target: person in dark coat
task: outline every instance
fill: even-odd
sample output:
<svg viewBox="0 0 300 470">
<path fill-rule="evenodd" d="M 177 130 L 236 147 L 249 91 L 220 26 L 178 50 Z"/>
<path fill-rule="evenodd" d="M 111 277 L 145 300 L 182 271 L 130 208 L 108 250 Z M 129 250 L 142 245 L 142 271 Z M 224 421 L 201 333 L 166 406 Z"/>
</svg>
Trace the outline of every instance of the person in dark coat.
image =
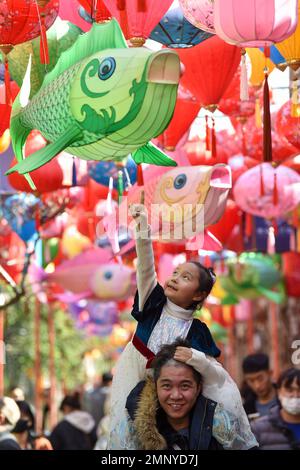
<svg viewBox="0 0 300 470">
<path fill-rule="evenodd" d="M 259 443 L 261 450 L 300 450 L 300 370 L 292 368 L 282 373 L 278 381 L 278 396 L 280 404 L 272 407 L 267 415 L 255 420 L 251 423 L 252 429 Z"/>
<path fill-rule="evenodd" d="M 171 344 L 163 346 L 156 356 L 152 363 L 153 371 L 153 377 L 148 377 L 146 381 L 139 382 L 127 398 L 126 407 L 129 417 L 129 434 L 126 435 L 127 427 L 120 424 L 116 432 L 119 436 L 119 449 L 156 450 L 170 449 L 175 450 L 223 450 L 222 440 L 227 441 L 228 435 L 234 431 L 230 426 L 230 420 L 226 412 L 215 402 L 202 395 L 202 376 L 188 364 L 175 360 L 174 355 L 177 347 L 186 347 L 186 341 L 178 340 Z M 125 428 L 125 435 L 121 434 Z"/>
<path fill-rule="evenodd" d="M 248 416 L 249 420 L 262 416 L 267 415 L 271 408 L 278 403 L 276 388 L 272 381 L 272 369 L 270 371 L 269 358 L 266 354 L 258 353 L 249 355 L 244 358 L 242 366 L 244 377 L 244 387 L 241 392 L 244 399 L 244 408 Z"/>
<path fill-rule="evenodd" d="M 17 441 L 15 437 L 11 432 L 20 418 L 20 412 L 18 407 L 15 401 L 11 398 L 7 397 L 2 397 L 4 398 L 0 398 L 0 450 L 21 450 L 21 448 Z"/>
<path fill-rule="evenodd" d="M 54 450 L 92 450 L 96 442 L 97 438 L 96 434 L 95 421 L 89 413 L 82 411 L 78 395 L 74 394 L 65 397 L 62 402 L 60 408 L 64 415 L 64 417 L 53 430 L 49 439 Z"/>
</svg>

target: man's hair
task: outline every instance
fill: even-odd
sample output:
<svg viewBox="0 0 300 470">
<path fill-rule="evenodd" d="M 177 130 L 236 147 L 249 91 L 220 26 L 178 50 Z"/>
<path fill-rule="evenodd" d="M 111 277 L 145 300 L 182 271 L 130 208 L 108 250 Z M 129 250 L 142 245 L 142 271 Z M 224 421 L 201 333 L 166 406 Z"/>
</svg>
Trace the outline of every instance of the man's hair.
<svg viewBox="0 0 300 470">
<path fill-rule="evenodd" d="M 111 382 L 113 378 L 113 376 L 111 372 L 105 372 L 104 374 L 103 372 L 102 379 L 102 385 L 107 384 Z"/>
<path fill-rule="evenodd" d="M 166 365 L 186 366 L 191 368 L 193 373 L 194 378 L 197 384 L 198 385 L 202 384 L 203 379 L 201 374 L 192 367 L 185 363 L 178 361 L 174 360 L 174 355 L 177 347 L 185 347 L 190 348 L 190 344 L 188 341 L 177 338 L 173 343 L 162 346 L 153 360 L 151 366 L 154 372 L 154 381 L 156 384 L 160 376 L 162 367 Z"/>
<path fill-rule="evenodd" d="M 252 354 L 245 357 L 243 361 L 242 366 L 243 373 L 247 374 L 248 373 L 254 373 L 262 371 L 266 371 L 270 369 L 269 360 L 269 359 L 268 355 L 262 353 L 258 353 L 256 354 Z"/>
<path fill-rule="evenodd" d="M 277 382 L 277 388 L 284 387 L 290 387 L 292 383 L 293 383 L 295 379 L 298 386 L 300 387 L 300 370 L 295 368 L 290 368 L 282 372 Z"/>
<path fill-rule="evenodd" d="M 68 407 L 73 409 L 74 410 L 79 410 L 81 409 L 81 405 L 80 400 L 79 393 L 76 392 L 71 395 L 66 395 L 63 399 L 60 406 L 60 411 L 63 411 L 64 407 L 68 406 Z"/>
</svg>

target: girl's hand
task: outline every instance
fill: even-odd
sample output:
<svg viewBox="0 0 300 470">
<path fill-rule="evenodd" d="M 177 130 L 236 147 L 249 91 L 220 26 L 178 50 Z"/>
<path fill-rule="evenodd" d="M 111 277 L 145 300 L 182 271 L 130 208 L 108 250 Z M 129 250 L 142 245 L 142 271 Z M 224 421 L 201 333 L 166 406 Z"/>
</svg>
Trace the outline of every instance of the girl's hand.
<svg viewBox="0 0 300 470">
<path fill-rule="evenodd" d="M 183 347 L 177 347 L 174 355 L 174 359 L 185 363 L 190 359 L 192 358 L 192 352 L 191 348 Z"/>
<path fill-rule="evenodd" d="M 137 219 L 140 217 L 142 218 L 146 218 L 147 220 L 147 212 L 145 206 L 141 204 L 131 204 L 129 208 L 131 216 L 136 220 Z"/>
</svg>

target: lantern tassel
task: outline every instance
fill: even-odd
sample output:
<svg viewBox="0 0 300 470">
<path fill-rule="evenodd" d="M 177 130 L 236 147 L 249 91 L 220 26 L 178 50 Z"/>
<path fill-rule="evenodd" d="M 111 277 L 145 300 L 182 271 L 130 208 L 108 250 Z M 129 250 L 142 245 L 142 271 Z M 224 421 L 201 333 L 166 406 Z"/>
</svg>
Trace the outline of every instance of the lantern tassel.
<svg viewBox="0 0 300 470">
<path fill-rule="evenodd" d="M 141 189 L 141 194 L 140 203 L 143 204 L 144 204 L 145 200 L 144 185 L 144 179 L 143 175 L 142 164 L 138 164 L 137 167 L 137 183 L 138 185 Z"/>
<path fill-rule="evenodd" d="M 274 254 L 275 252 L 275 238 L 274 227 L 272 226 L 270 226 L 268 230 L 268 234 L 267 249 L 267 253 L 270 254 Z"/>
<path fill-rule="evenodd" d="M 75 158 L 73 156 L 72 163 L 72 187 L 77 186 L 77 174 Z"/>
<path fill-rule="evenodd" d="M 146 0 L 137 0 L 137 11 L 140 12 L 146 12 L 147 10 L 147 4 Z"/>
<path fill-rule="evenodd" d="M 289 251 L 297 251 L 297 241 L 296 237 L 295 230 L 293 227 L 290 233 L 290 244 Z"/>
<path fill-rule="evenodd" d="M 245 128 L 243 124 L 241 125 L 242 139 L 242 152 L 245 157 L 247 154 L 247 148 L 246 141 Z"/>
<path fill-rule="evenodd" d="M 259 130 L 262 126 L 262 123 L 261 110 L 259 97 L 256 97 L 255 104 L 255 120 L 256 126 Z"/>
<path fill-rule="evenodd" d="M 291 116 L 295 118 L 299 118 L 300 116 L 300 109 L 298 91 L 298 87 L 297 80 L 294 80 L 292 84 L 292 94 L 291 103 L 292 101 L 291 108 Z"/>
<path fill-rule="evenodd" d="M 246 54 L 246 53 L 245 49 L 242 49 L 242 53 L 241 72 L 240 91 L 240 100 L 243 101 L 249 101 L 248 77 L 247 74 Z"/>
<path fill-rule="evenodd" d="M 277 177 L 277 173 L 275 170 L 274 174 L 274 178 L 273 195 L 273 205 L 276 206 L 278 205 L 278 192 Z"/>
<path fill-rule="evenodd" d="M 264 166 L 260 165 L 260 195 L 261 197 L 265 195 L 265 191 L 263 175 L 263 167 Z"/>
<path fill-rule="evenodd" d="M 271 125 L 270 102 L 269 92 L 268 77 L 268 73 L 265 73 L 264 92 L 263 90 L 264 96 L 264 108 L 263 131 L 263 158 L 265 162 L 272 162 L 272 142 Z"/>
<path fill-rule="evenodd" d="M 45 15 L 42 13 L 40 16 L 41 22 L 40 29 L 41 27 L 40 44 L 40 59 L 42 64 L 49 64 L 49 53 L 47 36 L 46 31 L 45 19 Z"/>
<path fill-rule="evenodd" d="M 6 104 L 12 106 L 12 96 L 10 80 L 9 68 L 8 61 L 7 57 L 5 55 L 5 74 L 4 78 L 5 82 L 5 96 Z"/>
<path fill-rule="evenodd" d="M 251 214 L 247 213 L 246 212 L 245 227 L 245 236 L 246 234 L 247 238 L 251 238 L 253 229 L 253 219 Z"/>
<path fill-rule="evenodd" d="M 214 118 L 212 118 L 212 122 L 211 137 L 211 150 L 212 158 L 216 158 L 217 156 L 217 146 L 215 130 L 215 122 Z"/>
<path fill-rule="evenodd" d="M 117 0 L 117 7 L 119 11 L 121 11 L 125 10 L 126 6 L 126 0 Z"/>
<path fill-rule="evenodd" d="M 208 123 L 208 117 L 206 114 L 205 118 L 206 124 L 206 151 L 210 151 L 210 137 L 209 139 L 210 133 L 210 129 Z"/>
</svg>

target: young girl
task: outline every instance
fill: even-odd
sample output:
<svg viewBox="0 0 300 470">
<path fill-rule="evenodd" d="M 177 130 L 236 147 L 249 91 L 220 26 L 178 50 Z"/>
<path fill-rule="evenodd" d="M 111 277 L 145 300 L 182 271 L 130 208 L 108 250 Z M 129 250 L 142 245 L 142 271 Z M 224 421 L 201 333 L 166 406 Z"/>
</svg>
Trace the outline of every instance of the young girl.
<svg viewBox="0 0 300 470">
<path fill-rule="evenodd" d="M 120 449 L 120 422 L 127 423 L 124 419 L 126 399 L 130 392 L 140 381 L 145 379 L 152 360 L 163 344 L 171 344 L 178 337 L 188 340 L 192 348 L 177 348 L 175 359 L 190 364 L 204 376 L 203 395 L 219 403 L 228 414 L 228 425 L 226 431 L 221 424 L 216 439 L 227 449 L 246 449 L 254 447 L 257 443 L 251 431 L 248 420 L 243 408 L 239 391 L 235 383 L 227 372 L 215 358 L 220 355 L 220 351 L 215 344 L 208 327 L 199 320 L 193 318 L 194 311 L 201 306 L 213 287 L 215 276 L 211 268 L 207 269 L 198 262 L 187 262 L 178 266 L 173 273 L 172 277 L 165 282 L 164 288 L 157 282 L 152 245 L 150 235 L 150 229 L 147 224 L 147 215 L 143 205 L 134 204 L 131 208 L 131 215 L 136 221 L 137 281 L 137 290 L 131 315 L 139 322 L 135 334 L 122 353 L 116 366 L 112 387 L 111 400 L 111 429 L 108 449 Z"/>
</svg>

